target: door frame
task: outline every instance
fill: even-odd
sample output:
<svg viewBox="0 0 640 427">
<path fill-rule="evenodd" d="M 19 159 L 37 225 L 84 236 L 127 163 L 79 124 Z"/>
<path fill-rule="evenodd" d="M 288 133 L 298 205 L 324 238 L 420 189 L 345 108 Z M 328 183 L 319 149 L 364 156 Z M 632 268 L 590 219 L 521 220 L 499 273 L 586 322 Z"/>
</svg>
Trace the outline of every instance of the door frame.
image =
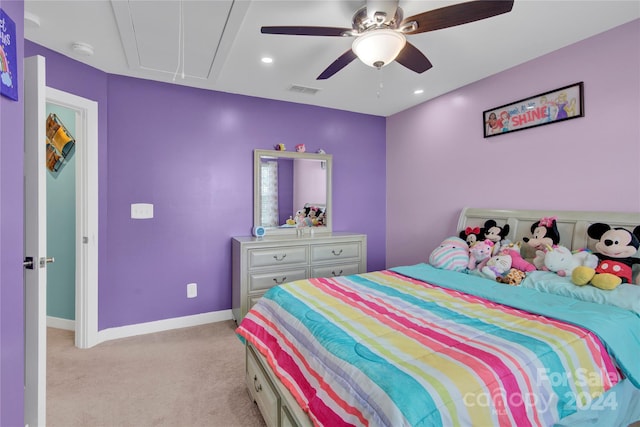
<svg viewBox="0 0 640 427">
<path fill-rule="evenodd" d="M 98 344 L 98 181 L 98 106 L 97 102 L 46 86 L 46 103 L 54 104 L 74 111 L 76 116 L 76 138 L 79 142 L 75 144 L 76 168 L 76 253 L 75 326 L 75 345 L 79 348 L 88 348 Z"/>
</svg>

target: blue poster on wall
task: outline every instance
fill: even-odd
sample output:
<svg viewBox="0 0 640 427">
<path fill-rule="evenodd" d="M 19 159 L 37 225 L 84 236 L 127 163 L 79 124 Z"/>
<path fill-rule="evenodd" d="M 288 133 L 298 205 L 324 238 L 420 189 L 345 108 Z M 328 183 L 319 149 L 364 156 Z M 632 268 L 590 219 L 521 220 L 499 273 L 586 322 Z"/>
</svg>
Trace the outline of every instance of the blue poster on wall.
<svg viewBox="0 0 640 427">
<path fill-rule="evenodd" d="M 16 27 L 14 21 L 0 8 L 0 94 L 5 96 L 14 100 L 18 100 L 18 87 L 16 41 Z"/>
</svg>

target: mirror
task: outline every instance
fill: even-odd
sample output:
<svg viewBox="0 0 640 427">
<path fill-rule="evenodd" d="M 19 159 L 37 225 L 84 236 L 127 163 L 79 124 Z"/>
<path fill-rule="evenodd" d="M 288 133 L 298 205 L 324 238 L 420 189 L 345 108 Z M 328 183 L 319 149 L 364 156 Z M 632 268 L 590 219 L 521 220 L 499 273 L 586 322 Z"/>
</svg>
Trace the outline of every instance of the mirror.
<svg viewBox="0 0 640 427">
<path fill-rule="evenodd" d="M 254 150 L 254 226 L 263 226 L 268 234 L 295 234 L 298 228 L 311 229 L 315 232 L 331 232 L 331 194 L 332 156 L 327 154 L 304 153 L 270 150 Z"/>
</svg>

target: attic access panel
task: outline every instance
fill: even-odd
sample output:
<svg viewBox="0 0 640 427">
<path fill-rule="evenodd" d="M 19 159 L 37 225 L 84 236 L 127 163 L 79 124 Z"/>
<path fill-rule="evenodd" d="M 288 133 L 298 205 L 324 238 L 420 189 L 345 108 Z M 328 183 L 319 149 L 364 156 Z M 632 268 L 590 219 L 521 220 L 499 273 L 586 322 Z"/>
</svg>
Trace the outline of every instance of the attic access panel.
<svg viewBox="0 0 640 427">
<path fill-rule="evenodd" d="M 128 63 L 130 69 L 141 69 L 174 74 L 177 69 L 179 75 L 184 67 L 184 75 L 207 80 L 234 1 L 228 0 L 196 1 L 190 2 L 168 1 L 111 1 Z"/>
</svg>

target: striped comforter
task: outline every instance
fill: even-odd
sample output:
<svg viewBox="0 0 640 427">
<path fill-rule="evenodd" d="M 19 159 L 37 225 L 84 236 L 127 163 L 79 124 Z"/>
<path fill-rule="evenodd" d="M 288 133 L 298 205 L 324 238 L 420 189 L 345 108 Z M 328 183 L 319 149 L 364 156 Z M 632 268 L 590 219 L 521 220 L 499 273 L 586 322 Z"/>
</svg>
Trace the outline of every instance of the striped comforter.
<svg viewBox="0 0 640 427">
<path fill-rule="evenodd" d="M 317 278 L 293 282 L 272 288 L 251 310 L 238 327 L 237 333 L 264 355 L 271 368 L 290 391 L 315 424 L 324 426 L 357 425 L 410 426 L 547 426 L 592 402 L 620 380 L 620 375 L 599 338 L 590 331 L 574 325 L 496 303 L 484 298 L 417 280 L 393 271 L 384 271 L 333 278 Z"/>
</svg>

